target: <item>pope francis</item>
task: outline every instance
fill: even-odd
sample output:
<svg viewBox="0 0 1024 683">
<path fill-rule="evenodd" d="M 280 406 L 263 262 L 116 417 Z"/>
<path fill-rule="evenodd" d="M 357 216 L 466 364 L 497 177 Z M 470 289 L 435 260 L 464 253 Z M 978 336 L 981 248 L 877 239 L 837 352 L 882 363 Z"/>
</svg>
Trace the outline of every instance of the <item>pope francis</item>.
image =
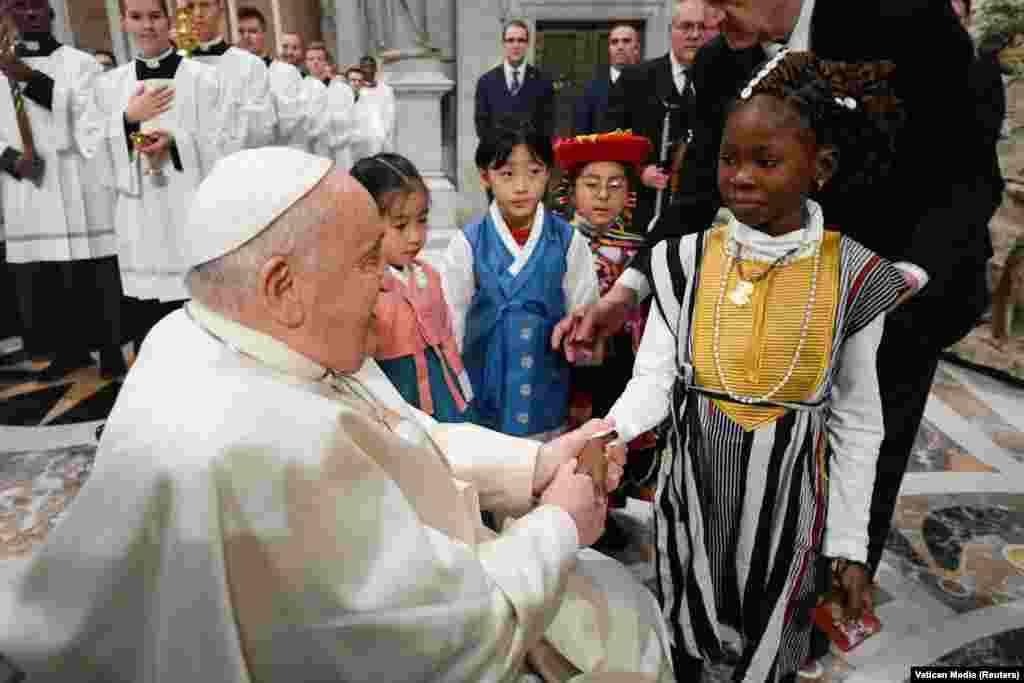
<svg viewBox="0 0 1024 683">
<path fill-rule="evenodd" d="M 587 475 L 574 473 L 574 456 L 599 422 L 544 446 L 469 426 L 438 426 L 380 390 L 380 376 L 365 358 L 383 266 L 379 251 L 385 223 L 367 190 L 328 160 L 282 147 L 247 150 L 221 160 L 196 192 L 188 223 L 191 303 L 158 323 L 144 343 L 107 423 L 91 478 L 18 584 L 0 596 L 0 652 L 33 681 L 180 683 L 184 681 L 370 681 L 671 680 L 666 632 L 652 595 L 616 562 L 585 548 L 601 534 L 606 504 Z M 480 525 L 481 507 L 509 519 L 499 535 Z M 621 477 L 620 463 L 611 463 L 609 480 Z"/>
</svg>

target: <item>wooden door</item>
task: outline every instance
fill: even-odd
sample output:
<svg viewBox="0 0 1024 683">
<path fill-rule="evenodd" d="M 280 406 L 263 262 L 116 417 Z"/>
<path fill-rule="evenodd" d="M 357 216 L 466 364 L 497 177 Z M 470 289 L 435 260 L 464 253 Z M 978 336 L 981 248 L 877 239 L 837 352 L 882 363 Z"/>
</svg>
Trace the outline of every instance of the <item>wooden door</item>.
<svg viewBox="0 0 1024 683">
<path fill-rule="evenodd" d="M 564 137 L 572 135 L 576 100 L 582 95 L 587 83 L 608 66 L 608 56 L 607 45 L 609 30 L 608 24 L 576 24 L 555 23 L 538 25 L 536 42 L 536 64 L 555 84 L 555 135 Z"/>
</svg>

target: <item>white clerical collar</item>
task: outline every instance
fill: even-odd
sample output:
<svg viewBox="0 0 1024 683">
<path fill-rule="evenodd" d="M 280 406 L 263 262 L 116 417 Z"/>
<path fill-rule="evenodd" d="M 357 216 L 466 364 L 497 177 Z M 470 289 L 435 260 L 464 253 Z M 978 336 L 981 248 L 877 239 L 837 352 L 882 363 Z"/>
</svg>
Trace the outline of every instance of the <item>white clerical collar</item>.
<svg viewBox="0 0 1024 683">
<path fill-rule="evenodd" d="M 169 46 L 165 51 L 156 57 L 150 58 L 141 55 L 137 57 L 138 60 L 143 62 L 147 67 L 153 69 L 159 68 L 161 62 L 173 53 L 176 49 L 172 46 Z"/>
<path fill-rule="evenodd" d="M 237 353 L 248 356 L 273 369 L 284 374 L 311 381 L 321 381 L 331 374 L 325 367 L 291 349 L 284 343 L 268 335 L 238 323 L 212 310 L 193 299 L 186 304 L 186 311 L 194 322 L 215 338 Z"/>
<path fill-rule="evenodd" d="M 762 46 L 770 59 L 784 47 L 788 47 L 791 51 L 807 51 L 811 49 L 810 43 L 811 31 L 811 20 L 816 0 L 803 0 L 799 16 L 788 40 L 784 43 L 765 42 Z"/>
<path fill-rule="evenodd" d="M 38 41 L 26 40 L 19 40 L 18 44 L 22 45 L 25 49 L 33 52 L 41 50 L 41 45 Z"/>
<path fill-rule="evenodd" d="M 614 66 L 610 66 L 610 79 L 613 84 L 615 83 L 621 74 L 621 69 Z"/>
<path fill-rule="evenodd" d="M 224 42 L 223 36 L 218 36 L 211 41 L 205 42 L 199 41 L 199 49 L 206 51 Z"/>
<path fill-rule="evenodd" d="M 811 253 L 818 242 L 822 239 L 824 230 L 823 212 L 819 204 L 809 199 L 805 201 L 808 211 L 808 223 L 804 228 L 779 236 L 773 236 L 740 222 L 728 209 L 722 212 L 728 221 L 727 227 L 729 239 L 726 240 L 726 249 L 735 257 L 735 245 L 742 245 L 744 259 L 763 261 L 772 261 L 796 248 L 800 249 L 793 258 L 801 258 Z"/>
</svg>

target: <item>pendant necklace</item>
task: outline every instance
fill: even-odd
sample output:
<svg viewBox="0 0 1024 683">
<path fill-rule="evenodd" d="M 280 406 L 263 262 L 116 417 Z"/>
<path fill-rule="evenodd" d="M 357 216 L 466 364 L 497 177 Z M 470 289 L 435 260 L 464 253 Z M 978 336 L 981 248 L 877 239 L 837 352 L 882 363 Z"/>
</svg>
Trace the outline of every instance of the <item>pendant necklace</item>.
<svg viewBox="0 0 1024 683">
<path fill-rule="evenodd" d="M 738 244 L 735 260 L 737 272 L 737 283 L 729 295 L 730 302 L 738 306 L 744 306 L 749 304 L 756 284 L 766 278 L 774 270 L 802 249 L 804 245 L 798 245 L 773 261 L 766 270 L 756 275 L 748 277 L 743 273 L 742 264 L 742 244 Z"/>
</svg>

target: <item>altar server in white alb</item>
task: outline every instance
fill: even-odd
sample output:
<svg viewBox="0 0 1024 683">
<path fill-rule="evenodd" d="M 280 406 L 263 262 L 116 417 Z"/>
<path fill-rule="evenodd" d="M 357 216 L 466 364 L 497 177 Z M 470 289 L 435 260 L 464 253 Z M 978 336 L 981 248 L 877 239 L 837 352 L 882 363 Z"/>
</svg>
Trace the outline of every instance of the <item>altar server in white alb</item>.
<svg viewBox="0 0 1024 683">
<path fill-rule="evenodd" d="M 296 136 L 298 132 L 305 124 L 311 109 L 304 98 L 303 77 L 299 70 L 288 62 L 273 58 L 266 46 L 266 18 L 260 10 L 250 7 L 240 7 L 237 14 L 239 37 L 238 47 L 260 58 L 266 64 L 269 86 L 269 95 L 274 111 L 275 125 L 273 139 L 273 144 L 288 145 Z"/>
<path fill-rule="evenodd" d="M 123 26 L 133 37 L 141 56 L 100 78 L 80 128 L 82 151 L 95 157 L 104 169 L 101 177 L 117 191 L 116 220 L 119 262 L 125 294 L 142 301 L 134 335 L 141 340 L 153 323 L 188 297 L 184 284 L 186 244 L 194 237 L 186 233 L 185 222 L 192 195 L 222 153 L 241 147 L 240 130 L 226 125 L 220 80 L 215 69 L 179 55 L 168 40 L 169 16 L 161 0 L 121 0 Z M 145 133 L 146 140 L 136 140 L 134 133 Z"/>
<path fill-rule="evenodd" d="M 307 50 L 307 63 L 311 74 L 305 78 L 303 83 L 306 100 L 307 117 L 304 131 L 293 138 L 293 147 L 335 160 L 339 167 L 348 170 L 359 157 L 353 156 L 352 144 L 359 133 L 354 118 L 355 93 L 344 78 L 333 75 L 330 56 L 324 43 L 314 42 Z"/>
<path fill-rule="evenodd" d="M 353 112 L 353 124 L 358 132 L 351 145 L 351 153 L 354 161 L 383 152 L 394 151 L 397 120 L 397 106 L 393 87 L 379 80 L 376 59 L 367 55 L 360 60 L 359 66 L 364 78 Z"/>
<path fill-rule="evenodd" d="M 30 352 L 56 352 L 55 360 L 43 373 L 42 380 L 59 379 L 73 368 L 90 364 L 89 348 L 101 348 L 104 374 L 117 375 L 127 371 L 120 353 L 120 286 L 117 272 L 112 193 L 99 184 L 96 172 L 80 153 L 74 138 L 77 118 L 83 113 L 96 78 L 103 70 L 91 55 L 59 43 L 51 33 L 52 12 L 46 0 L 16 0 L 3 9 L 21 37 L 14 54 L 0 57 L 0 190 L 6 223 L 6 256 L 17 284 L 19 308 L 25 328 L 26 346 Z"/>
<path fill-rule="evenodd" d="M 188 284 L 194 299 L 154 327 L 118 398 L 100 442 L 94 471 L 66 519 L 54 530 L 21 580 L 0 592 L 0 652 L 33 683 L 73 680 L 178 683 L 182 681 L 518 681 L 531 669 L 549 680 L 671 681 L 665 628 L 653 596 L 618 562 L 582 548 L 600 536 L 607 502 L 588 474 L 577 474 L 575 457 L 591 434 L 608 426 L 598 420 L 545 446 L 467 425 L 433 425 L 394 395 L 381 400 L 369 386 L 387 382 L 372 365 L 364 367 L 372 335 L 373 312 L 384 269 L 380 248 L 385 226 L 377 202 L 357 180 L 325 159 L 283 147 L 243 151 L 221 161 L 200 188 L 192 208 Z M 480 507 L 517 516 L 497 535 L 480 524 Z M 609 459 L 606 486 L 620 480 L 623 459 Z"/>
<path fill-rule="evenodd" d="M 221 78 L 222 96 L 228 108 L 228 124 L 240 128 L 234 133 L 235 137 L 244 139 L 243 148 L 253 148 L 275 143 L 276 123 L 276 111 L 271 93 L 267 65 L 257 56 L 247 51 L 228 44 L 223 37 L 221 29 L 224 18 L 224 0 L 188 0 L 187 5 L 192 12 L 199 45 L 191 54 L 192 58 L 217 69 Z"/>
</svg>

